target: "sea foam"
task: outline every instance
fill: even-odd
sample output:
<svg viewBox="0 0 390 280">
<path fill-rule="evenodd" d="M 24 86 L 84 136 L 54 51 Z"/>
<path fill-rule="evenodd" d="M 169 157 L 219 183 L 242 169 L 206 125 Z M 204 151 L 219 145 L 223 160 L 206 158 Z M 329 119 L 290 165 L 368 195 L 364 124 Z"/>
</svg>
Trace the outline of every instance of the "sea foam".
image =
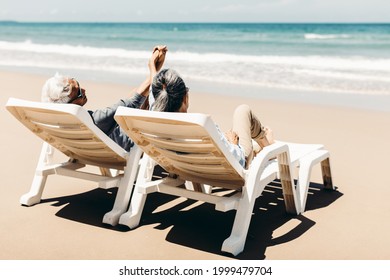
<svg viewBox="0 0 390 280">
<path fill-rule="evenodd" d="M 165 67 L 175 68 L 184 75 L 200 81 L 211 81 L 225 83 L 247 84 L 271 87 L 347 92 L 366 94 L 385 94 L 390 95 L 390 58 L 382 58 L 355 56 L 303 55 L 255 55 L 206 52 L 174 51 L 168 50 Z M 56 69 L 87 70 L 114 73 L 144 74 L 148 72 L 147 63 L 150 56 L 150 51 L 80 45 L 34 43 L 31 39 L 19 42 L 0 41 L 0 65 L 5 66 L 32 67 Z"/>
</svg>

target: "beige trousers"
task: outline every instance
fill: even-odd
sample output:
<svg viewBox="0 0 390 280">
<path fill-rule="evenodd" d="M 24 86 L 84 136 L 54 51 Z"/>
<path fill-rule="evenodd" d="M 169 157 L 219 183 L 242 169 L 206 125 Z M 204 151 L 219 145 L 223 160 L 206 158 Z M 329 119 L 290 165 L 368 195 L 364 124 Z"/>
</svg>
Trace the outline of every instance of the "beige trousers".
<svg viewBox="0 0 390 280">
<path fill-rule="evenodd" d="M 245 154 L 246 160 L 247 167 L 252 160 L 254 155 L 253 148 L 252 139 L 256 141 L 256 143 L 259 138 L 263 138 L 265 133 L 264 128 L 259 120 L 252 112 L 248 105 L 243 104 L 237 107 L 233 115 L 233 126 L 232 130 L 238 135 L 239 139 L 239 144 L 243 149 Z"/>
</svg>

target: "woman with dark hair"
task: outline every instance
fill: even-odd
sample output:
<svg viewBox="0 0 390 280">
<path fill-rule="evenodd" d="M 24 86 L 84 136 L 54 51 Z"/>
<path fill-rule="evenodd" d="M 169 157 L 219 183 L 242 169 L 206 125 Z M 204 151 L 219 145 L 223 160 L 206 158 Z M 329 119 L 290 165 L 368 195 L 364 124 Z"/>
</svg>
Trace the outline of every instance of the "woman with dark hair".
<svg viewBox="0 0 390 280">
<path fill-rule="evenodd" d="M 235 110 L 233 116 L 233 129 L 225 133 L 220 132 L 222 140 L 242 166 L 248 167 L 255 154 L 264 147 L 274 143 L 273 134 L 271 129 L 263 126 L 259 120 L 252 112 L 248 105 L 240 105 Z M 150 109 L 154 111 L 171 112 L 178 112 L 187 113 L 189 106 L 189 90 L 184 81 L 175 70 L 169 69 L 164 69 L 157 73 L 152 82 L 151 89 L 153 94 L 149 94 L 149 101 Z"/>
</svg>

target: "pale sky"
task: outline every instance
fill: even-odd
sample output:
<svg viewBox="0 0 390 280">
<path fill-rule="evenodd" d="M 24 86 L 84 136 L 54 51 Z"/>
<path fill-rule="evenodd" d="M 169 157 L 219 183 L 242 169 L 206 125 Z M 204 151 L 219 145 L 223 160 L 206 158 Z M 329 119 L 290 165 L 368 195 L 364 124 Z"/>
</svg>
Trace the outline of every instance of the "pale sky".
<svg viewBox="0 0 390 280">
<path fill-rule="evenodd" d="M 135 0 L 34 0 L 0 0 L 0 20 L 12 20 L 33 22 L 38 21 L 59 22 L 390 22 L 390 0 L 193 0 L 189 1 L 183 0 L 167 0 L 161 1 Z"/>
</svg>

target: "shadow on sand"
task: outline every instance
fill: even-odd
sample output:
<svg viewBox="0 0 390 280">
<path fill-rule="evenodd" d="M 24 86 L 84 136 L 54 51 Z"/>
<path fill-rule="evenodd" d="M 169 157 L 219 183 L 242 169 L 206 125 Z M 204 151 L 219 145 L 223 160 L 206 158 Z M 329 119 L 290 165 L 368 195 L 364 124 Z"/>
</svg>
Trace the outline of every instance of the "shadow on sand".
<svg viewBox="0 0 390 280">
<path fill-rule="evenodd" d="M 223 212 L 216 211 L 212 205 L 191 200 L 178 199 L 173 196 L 156 193 L 150 194 L 147 199 L 139 227 L 133 230 L 142 230 L 143 225 L 157 224 L 156 229 L 164 229 L 171 228 L 166 237 L 167 241 L 184 246 L 223 256 L 232 257 L 236 259 L 266 259 L 265 252 L 268 247 L 288 242 L 298 238 L 317 223 L 305 217 L 305 213 L 297 216 L 286 214 L 280 182 L 274 182 L 266 187 L 261 197 L 257 199 L 254 209 L 244 251 L 236 257 L 220 251 L 223 242 L 230 234 L 234 219 L 235 211 Z M 122 232 L 131 238 L 131 230 L 124 226 L 112 227 L 102 224 L 102 217 L 112 209 L 116 193 L 116 188 L 106 190 L 102 189 L 96 189 L 80 194 L 41 200 L 41 203 L 50 203 L 56 207 L 63 207 L 57 212 L 57 216 L 82 223 Z M 338 191 L 328 191 L 323 189 L 321 184 L 311 183 L 306 207 L 306 211 L 314 210 L 328 206 L 343 195 Z M 292 230 L 278 237 L 273 237 L 274 231 L 289 222 L 297 224 Z M 162 210 L 158 207 L 167 203 L 173 204 L 172 207 Z"/>
</svg>

